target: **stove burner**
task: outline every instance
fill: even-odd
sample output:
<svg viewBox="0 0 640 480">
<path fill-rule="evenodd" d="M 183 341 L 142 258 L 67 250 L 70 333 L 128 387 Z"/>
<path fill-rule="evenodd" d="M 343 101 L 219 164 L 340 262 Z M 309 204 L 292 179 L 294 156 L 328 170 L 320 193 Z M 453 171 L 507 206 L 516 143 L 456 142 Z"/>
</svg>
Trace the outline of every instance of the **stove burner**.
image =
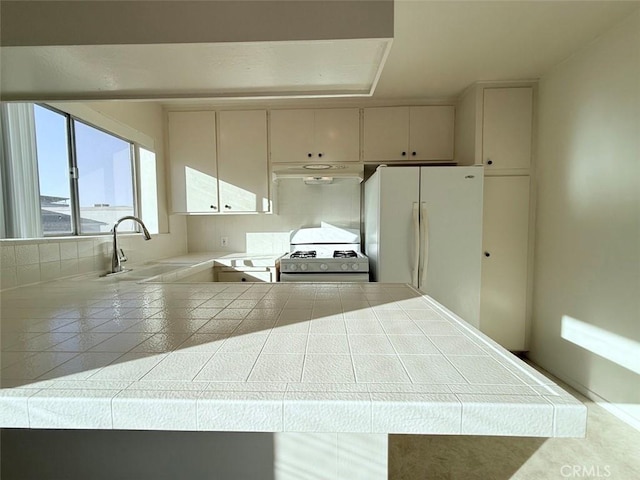
<svg viewBox="0 0 640 480">
<path fill-rule="evenodd" d="M 357 258 L 357 255 L 355 251 L 351 250 L 337 250 L 333 252 L 333 258 Z"/>
<path fill-rule="evenodd" d="M 290 258 L 315 258 L 316 256 L 316 252 L 317 251 L 314 250 L 310 251 L 296 251 L 290 255 Z"/>
</svg>

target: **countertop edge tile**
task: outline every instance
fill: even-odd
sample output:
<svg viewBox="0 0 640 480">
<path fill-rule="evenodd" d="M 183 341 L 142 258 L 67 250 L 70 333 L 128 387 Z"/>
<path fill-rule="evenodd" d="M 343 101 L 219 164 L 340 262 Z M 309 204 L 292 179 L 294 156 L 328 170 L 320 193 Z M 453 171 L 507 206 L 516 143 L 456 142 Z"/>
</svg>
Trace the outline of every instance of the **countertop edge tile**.
<svg viewBox="0 0 640 480">
<path fill-rule="evenodd" d="M 30 428 L 69 429 L 113 429 L 112 407 L 111 401 L 121 390 L 86 390 L 78 391 L 49 388 L 39 392 L 28 399 Z"/>
<path fill-rule="evenodd" d="M 112 400 L 113 428 L 118 429 L 149 430 L 170 430 L 197 431 L 197 399 L 201 392 L 185 391 L 139 390 L 122 390 Z"/>
</svg>

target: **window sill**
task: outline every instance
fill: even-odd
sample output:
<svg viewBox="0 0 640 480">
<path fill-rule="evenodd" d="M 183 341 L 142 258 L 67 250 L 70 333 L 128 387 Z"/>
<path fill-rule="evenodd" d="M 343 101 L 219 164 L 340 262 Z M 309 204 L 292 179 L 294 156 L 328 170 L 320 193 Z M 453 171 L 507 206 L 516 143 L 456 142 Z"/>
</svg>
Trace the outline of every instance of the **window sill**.
<svg viewBox="0 0 640 480">
<path fill-rule="evenodd" d="M 62 236 L 56 237 L 46 237 L 22 239 L 0 239 L 0 245 L 12 245 L 33 244 L 52 243 L 69 242 L 99 239 L 111 239 L 111 233 L 109 232 L 99 235 Z M 136 232 L 122 232 L 118 231 L 118 238 L 134 237 L 143 234 Z M 169 235 L 169 233 L 151 233 L 152 237 Z"/>
</svg>

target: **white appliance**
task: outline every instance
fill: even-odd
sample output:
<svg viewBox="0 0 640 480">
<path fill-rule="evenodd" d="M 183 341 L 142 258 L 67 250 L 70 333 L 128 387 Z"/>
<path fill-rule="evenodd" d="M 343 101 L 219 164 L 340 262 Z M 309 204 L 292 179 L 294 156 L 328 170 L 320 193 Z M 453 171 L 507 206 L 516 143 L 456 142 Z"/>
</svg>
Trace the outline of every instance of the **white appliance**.
<svg viewBox="0 0 640 480">
<path fill-rule="evenodd" d="M 330 226 L 313 228 L 305 228 L 293 231 L 290 237 L 290 253 L 280 258 L 280 282 L 369 282 L 369 262 L 367 257 L 361 253 L 361 238 L 358 230 L 341 228 Z"/>
<path fill-rule="evenodd" d="M 440 167 L 381 167 L 365 183 L 364 216 L 365 253 L 369 257 L 372 281 L 410 284 L 432 297 L 474 326 L 479 326 L 482 238 L 483 166 L 465 167 L 446 166 Z"/>
</svg>

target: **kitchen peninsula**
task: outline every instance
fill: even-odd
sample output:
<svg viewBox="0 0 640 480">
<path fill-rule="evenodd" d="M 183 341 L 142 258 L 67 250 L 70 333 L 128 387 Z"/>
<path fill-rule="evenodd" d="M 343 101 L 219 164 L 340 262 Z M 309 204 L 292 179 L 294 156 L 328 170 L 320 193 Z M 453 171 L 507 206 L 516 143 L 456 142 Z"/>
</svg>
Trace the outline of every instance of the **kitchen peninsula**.
<svg viewBox="0 0 640 480">
<path fill-rule="evenodd" d="M 393 433 L 549 437 L 584 436 L 587 408 L 546 378 L 434 301 L 406 285 L 369 283 L 357 284 L 321 283 L 310 284 L 228 283 L 156 284 L 113 279 L 87 280 L 86 276 L 27 286 L 2 292 L 2 389 L 0 393 L 0 427 L 34 429 L 207 431 L 212 432 L 274 432 L 274 478 L 295 478 L 296 468 L 323 466 L 332 478 L 357 478 L 357 472 L 370 478 L 386 478 L 387 435 Z M 319 457 L 316 442 L 320 438 L 330 454 Z"/>
</svg>

